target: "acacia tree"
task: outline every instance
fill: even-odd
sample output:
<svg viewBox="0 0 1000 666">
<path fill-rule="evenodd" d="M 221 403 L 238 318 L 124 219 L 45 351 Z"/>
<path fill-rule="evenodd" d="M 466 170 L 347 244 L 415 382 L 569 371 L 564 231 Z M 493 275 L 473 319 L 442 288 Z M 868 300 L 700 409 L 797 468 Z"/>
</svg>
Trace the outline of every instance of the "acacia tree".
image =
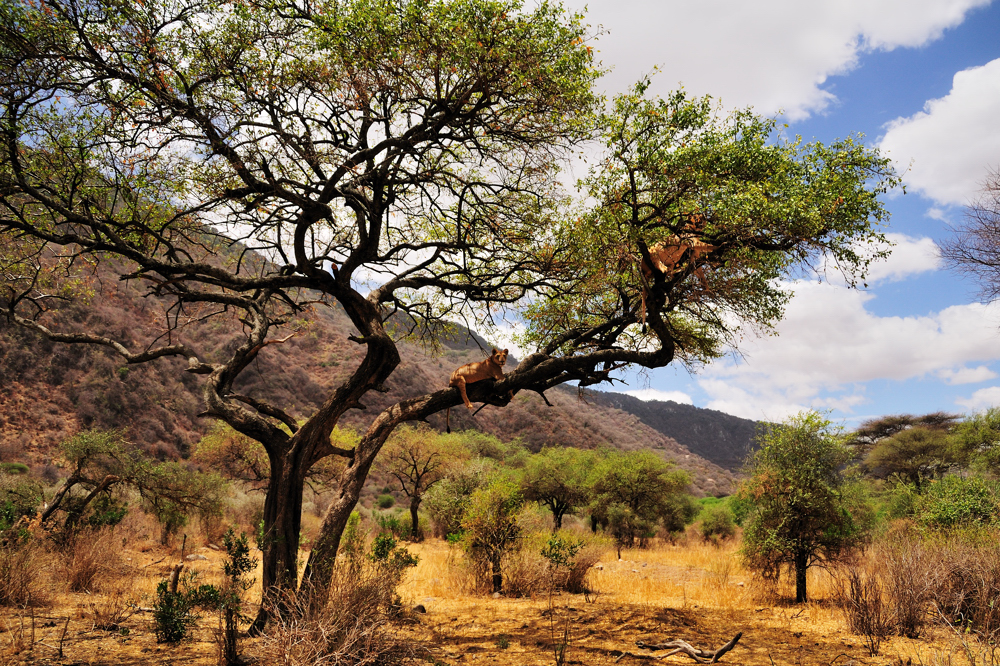
<svg viewBox="0 0 1000 666">
<path fill-rule="evenodd" d="M 804 412 L 762 433 L 760 448 L 748 459 L 747 470 L 749 477 L 740 487 L 737 500 L 747 508 L 741 552 L 747 565 L 770 578 L 777 578 L 783 565 L 791 565 L 795 575 L 797 604 L 807 600 L 806 574 L 808 567 L 823 561 L 833 561 L 848 553 L 866 537 L 868 512 L 852 503 L 842 471 L 850 455 L 829 423 L 815 412 Z"/>
<path fill-rule="evenodd" d="M 881 440 L 872 448 L 864 460 L 864 469 L 875 478 L 895 478 L 911 484 L 918 493 L 924 489 L 925 483 L 935 478 L 940 478 L 962 461 L 963 456 L 957 442 L 945 430 L 923 427 L 914 427 L 902 431 Z"/>
<path fill-rule="evenodd" d="M 411 537 L 415 542 L 424 539 L 419 527 L 419 508 L 425 494 L 434 484 L 443 479 L 454 465 L 467 459 L 468 453 L 454 439 L 428 429 L 403 426 L 395 431 L 386 444 L 376 463 L 383 473 L 391 475 L 399 484 L 401 489 L 410 500 L 409 508 L 411 516 Z"/>
<path fill-rule="evenodd" d="M 652 536 L 660 523 L 670 532 L 682 528 L 687 518 L 693 518 L 696 511 L 693 504 L 684 501 L 691 479 L 687 473 L 650 451 L 633 451 L 629 452 L 609 451 L 594 465 L 590 485 L 592 499 L 591 512 L 592 520 L 608 527 L 615 539 L 620 560 L 622 547 L 632 547 L 636 538 Z"/>
<path fill-rule="evenodd" d="M 329 438 L 340 417 L 389 381 L 400 360 L 396 342 L 402 335 L 429 336 L 451 321 L 474 321 L 488 333 L 498 310 L 523 320 L 528 357 L 501 381 L 470 386 L 470 399 L 504 406 L 518 390 L 542 391 L 570 380 L 584 386 L 611 380 L 625 366 L 661 367 L 677 358 L 691 364 L 720 354 L 744 326 L 767 330 L 779 319 L 788 295 L 775 281 L 803 263 L 827 254 L 853 279 L 883 250 L 875 226 L 887 216 L 877 196 L 896 183 L 887 161 L 853 141 L 805 145 L 774 139 L 774 123 L 743 111 L 727 118 L 678 92 L 666 100 L 647 100 L 643 84 L 599 115 L 592 85 L 597 75 L 581 18 L 549 4 L 526 10 L 515 0 L 281 0 L 268 2 L 9 0 L 0 4 L 0 304 L 9 320 L 59 343 L 102 345 L 133 364 L 179 355 L 202 380 L 204 414 L 263 444 L 269 468 L 263 523 L 262 581 L 265 591 L 296 588 L 302 488 L 308 470 L 328 455 L 345 458 L 337 489 L 305 568 L 303 593 L 317 604 L 325 599 L 340 538 L 373 461 L 393 429 L 460 403 L 457 391 L 449 387 L 383 409 L 352 448 L 333 446 Z M 240 374 L 312 309 L 336 304 L 347 313 L 366 356 L 314 413 L 300 416 L 237 391 Z M 73 298 L 75 277 L 92 264 L 148 287 L 151 306 L 163 308 L 165 328 L 158 339 L 131 343 L 127 336 L 53 325 L 52 298 Z M 584 185 L 590 210 L 570 205 L 556 182 L 562 156 L 578 141 L 597 138 L 607 152 Z M 652 247 L 682 234 L 712 249 L 647 279 L 637 267 Z M 230 328 L 231 345 L 213 355 L 182 334 L 185 323 L 208 318 Z"/>
<path fill-rule="evenodd" d="M 520 476 L 522 492 L 525 500 L 538 502 L 548 507 L 553 515 L 553 532 L 561 529 L 563 516 L 586 504 L 590 495 L 590 474 L 596 458 L 594 452 L 570 447 L 545 447 L 538 453 L 528 457 Z"/>
<path fill-rule="evenodd" d="M 907 414 L 889 415 L 867 420 L 861 423 L 859 427 L 850 433 L 845 441 L 845 445 L 852 449 L 856 457 L 862 458 L 869 454 L 881 441 L 913 428 L 920 428 L 943 432 L 947 432 L 955 427 L 960 415 L 941 412 L 936 412 L 919 416 L 915 416 Z"/>
</svg>

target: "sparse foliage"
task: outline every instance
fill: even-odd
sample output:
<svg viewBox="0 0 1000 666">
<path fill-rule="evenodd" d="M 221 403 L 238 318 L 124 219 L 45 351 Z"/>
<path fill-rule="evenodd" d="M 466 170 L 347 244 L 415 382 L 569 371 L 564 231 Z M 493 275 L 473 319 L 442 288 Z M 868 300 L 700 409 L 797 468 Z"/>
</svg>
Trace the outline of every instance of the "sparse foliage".
<svg viewBox="0 0 1000 666">
<path fill-rule="evenodd" d="M 979 283 L 981 295 L 984 301 L 992 301 L 1000 297 L 1000 170 L 993 170 L 985 180 L 980 198 L 967 208 L 964 222 L 957 226 L 954 237 L 941 245 L 942 256 L 952 268 L 970 275 Z"/>
<path fill-rule="evenodd" d="M 458 445 L 455 439 L 424 428 L 400 426 L 387 442 L 376 464 L 381 470 L 394 478 L 405 495 L 410 499 L 409 508 L 411 520 L 410 536 L 415 542 L 423 539 L 419 523 L 419 508 L 426 492 L 445 477 L 449 470 L 461 465 L 467 457 L 467 451 Z"/>
</svg>

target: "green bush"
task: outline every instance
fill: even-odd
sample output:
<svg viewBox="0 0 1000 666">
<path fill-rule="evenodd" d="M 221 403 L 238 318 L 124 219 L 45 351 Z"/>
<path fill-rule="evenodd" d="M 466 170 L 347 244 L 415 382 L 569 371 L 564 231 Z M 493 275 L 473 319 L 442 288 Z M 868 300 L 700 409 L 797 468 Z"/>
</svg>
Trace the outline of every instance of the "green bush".
<svg viewBox="0 0 1000 666">
<path fill-rule="evenodd" d="M 223 536 L 223 541 L 228 557 L 223 563 L 223 571 L 226 579 L 219 596 L 219 607 L 223 620 L 223 630 L 220 637 L 222 645 L 223 661 L 228 666 L 236 666 L 244 663 L 238 652 L 239 622 L 249 623 L 251 619 L 244 615 L 244 594 L 254 585 L 254 579 L 246 577 L 256 566 L 257 560 L 251 557 L 246 533 L 241 532 L 238 537 L 232 527 Z"/>
<path fill-rule="evenodd" d="M 110 495 L 104 494 L 95 499 L 92 504 L 92 510 L 86 521 L 87 524 L 93 527 L 114 526 L 121 522 L 128 513 L 128 507 L 127 502 L 122 501 Z"/>
<path fill-rule="evenodd" d="M 220 595 L 218 589 L 211 585 L 202 585 L 194 587 L 194 576 L 188 576 L 185 581 L 187 589 L 180 591 L 172 591 L 168 580 L 161 581 L 157 587 L 157 598 L 153 605 L 154 630 L 158 642 L 174 643 L 183 640 L 198 618 L 194 612 L 195 608 L 218 608 L 220 604 Z"/>
<path fill-rule="evenodd" d="M 21 475 L 29 473 L 29 468 L 26 464 L 18 462 L 8 462 L 6 463 L 0 463 L 0 472 L 2 472 L 13 475 Z"/>
<path fill-rule="evenodd" d="M 724 540 L 733 537 L 737 528 L 732 512 L 726 504 L 720 503 L 715 503 L 704 508 L 699 516 L 701 524 L 700 533 L 706 541 Z"/>
<path fill-rule="evenodd" d="M 375 504 L 378 508 L 383 509 L 388 509 L 395 505 L 395 498 L 390 494 L 382 494 L 377 497 Z"/>
<path fill-rule="evenodd" d="M 921 499 L 918 517 L 921 523 L 931 527 L 946 528 L 986 525 L 994 521 L 998 514 L 998 503 L 996 491 L 993 485 L 979 477 L 968 477 L 948 476 L 932 484 Z"/>
<path fill-rule="evenodd" d="M 398 513 L 382 512 L 373 512 L 372 517 L 378 527 L 378 531 L 383 534 L 389 534 L 398 539 L 403 539 L 407 538 L 411 535 L 412 527 L 406 515 L 405 517 Z"/>
</svg>

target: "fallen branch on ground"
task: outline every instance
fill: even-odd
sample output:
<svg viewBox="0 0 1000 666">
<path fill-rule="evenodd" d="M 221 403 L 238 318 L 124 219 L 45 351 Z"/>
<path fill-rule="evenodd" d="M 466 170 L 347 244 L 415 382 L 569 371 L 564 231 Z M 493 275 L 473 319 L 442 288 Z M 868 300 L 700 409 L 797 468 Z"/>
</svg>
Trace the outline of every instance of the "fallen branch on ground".
<svg viewBox="0 0 1000 666">
<path fill-rule="evenodd" d="M 738 642 L 742 636 L 742 632 L 739 632 L 727 643 L 715 651 L 700 650 L 681 639 L 658 644 L 648 643 L 641 641 L 635 641 L 638 647 L 651 650 L 672 650 L 666 654 L 658 656 L 657 660 L 679 653 L 687 654 L 698 663 L 716 663 L 720 661 L 722 656 L 733 648 Z M 623 653 L 620 658 L 632 653 Z"/>
</svg>

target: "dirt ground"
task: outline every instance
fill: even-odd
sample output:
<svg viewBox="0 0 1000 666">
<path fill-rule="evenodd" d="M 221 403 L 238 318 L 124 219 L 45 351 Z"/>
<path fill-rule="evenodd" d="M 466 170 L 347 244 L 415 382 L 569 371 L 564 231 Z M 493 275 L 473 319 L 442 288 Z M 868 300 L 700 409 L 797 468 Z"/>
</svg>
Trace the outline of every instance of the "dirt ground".
<svg viewBox="0 0 1000 666">
<path fill-rule="evenodd" d="M 648 662 L 655 653 L 636 647 L 637 639 L 651 644 L 680 638 L 701 649 L 716 650 L 740 631 L 743 637 L 720 663 L 781 666 L 823 664 L 835 665 L 968 664 L 957 641 L 940 627 L 917 640 L 895 638 L 882 644 L 880 656 L 870 657 L 860 638 L 847 633 L 841 612 L 828 600 L 832 587 L 824 571 L 810 573 L 811 604 L 795 605 L 783 600 L 791 591 L 779 588 L 777 597 L 762 594 L 735 563 L 732 548 L 667 546 L 624 552 L 620 562 L 611 551 L 590 572 L 592 595 L 538 594 L 533 598 L 499 598 L 465 593 L 455 570 L 456 553 L 441 541 L 410 546 L 421 562 L 408 576 L 400 590 L 406 609 L 421 604 L 427 612 L 406 611 L 397 631 L 415 644 L 414 663 L 543 665 L 556 664 L 555 645 L 566 643 L 565 664 L 632 664 Z M 49 609 L 0 609 L 0 666 L 28 664 L 76 665 L 95 664 L 194 666 L 218 663 L 217 616 L 206 614 L 200 619 L 190 638 L 176 645 L 157 644 L 149 611 L 139 610 L 112 632 L 95 629 L 95 618 L 107 594 L 58 593 Z M 177 555 L 130 552 L 134 568 L 130 580 L 133 597 L 140 609 L 151 605 L 156 584 L 167 576 Z M 194 553 L 206 559 L 188 562 L 188 568 L 197 571 L 201 582 L 218 582 L 223 553 L 203 547 Z M 661 660 L 665 664 L 692 664 L 690 657 L 680 654 Z M 253 640 L 246 640 L 242 649 L 252 655 Z"/>
</svg>

